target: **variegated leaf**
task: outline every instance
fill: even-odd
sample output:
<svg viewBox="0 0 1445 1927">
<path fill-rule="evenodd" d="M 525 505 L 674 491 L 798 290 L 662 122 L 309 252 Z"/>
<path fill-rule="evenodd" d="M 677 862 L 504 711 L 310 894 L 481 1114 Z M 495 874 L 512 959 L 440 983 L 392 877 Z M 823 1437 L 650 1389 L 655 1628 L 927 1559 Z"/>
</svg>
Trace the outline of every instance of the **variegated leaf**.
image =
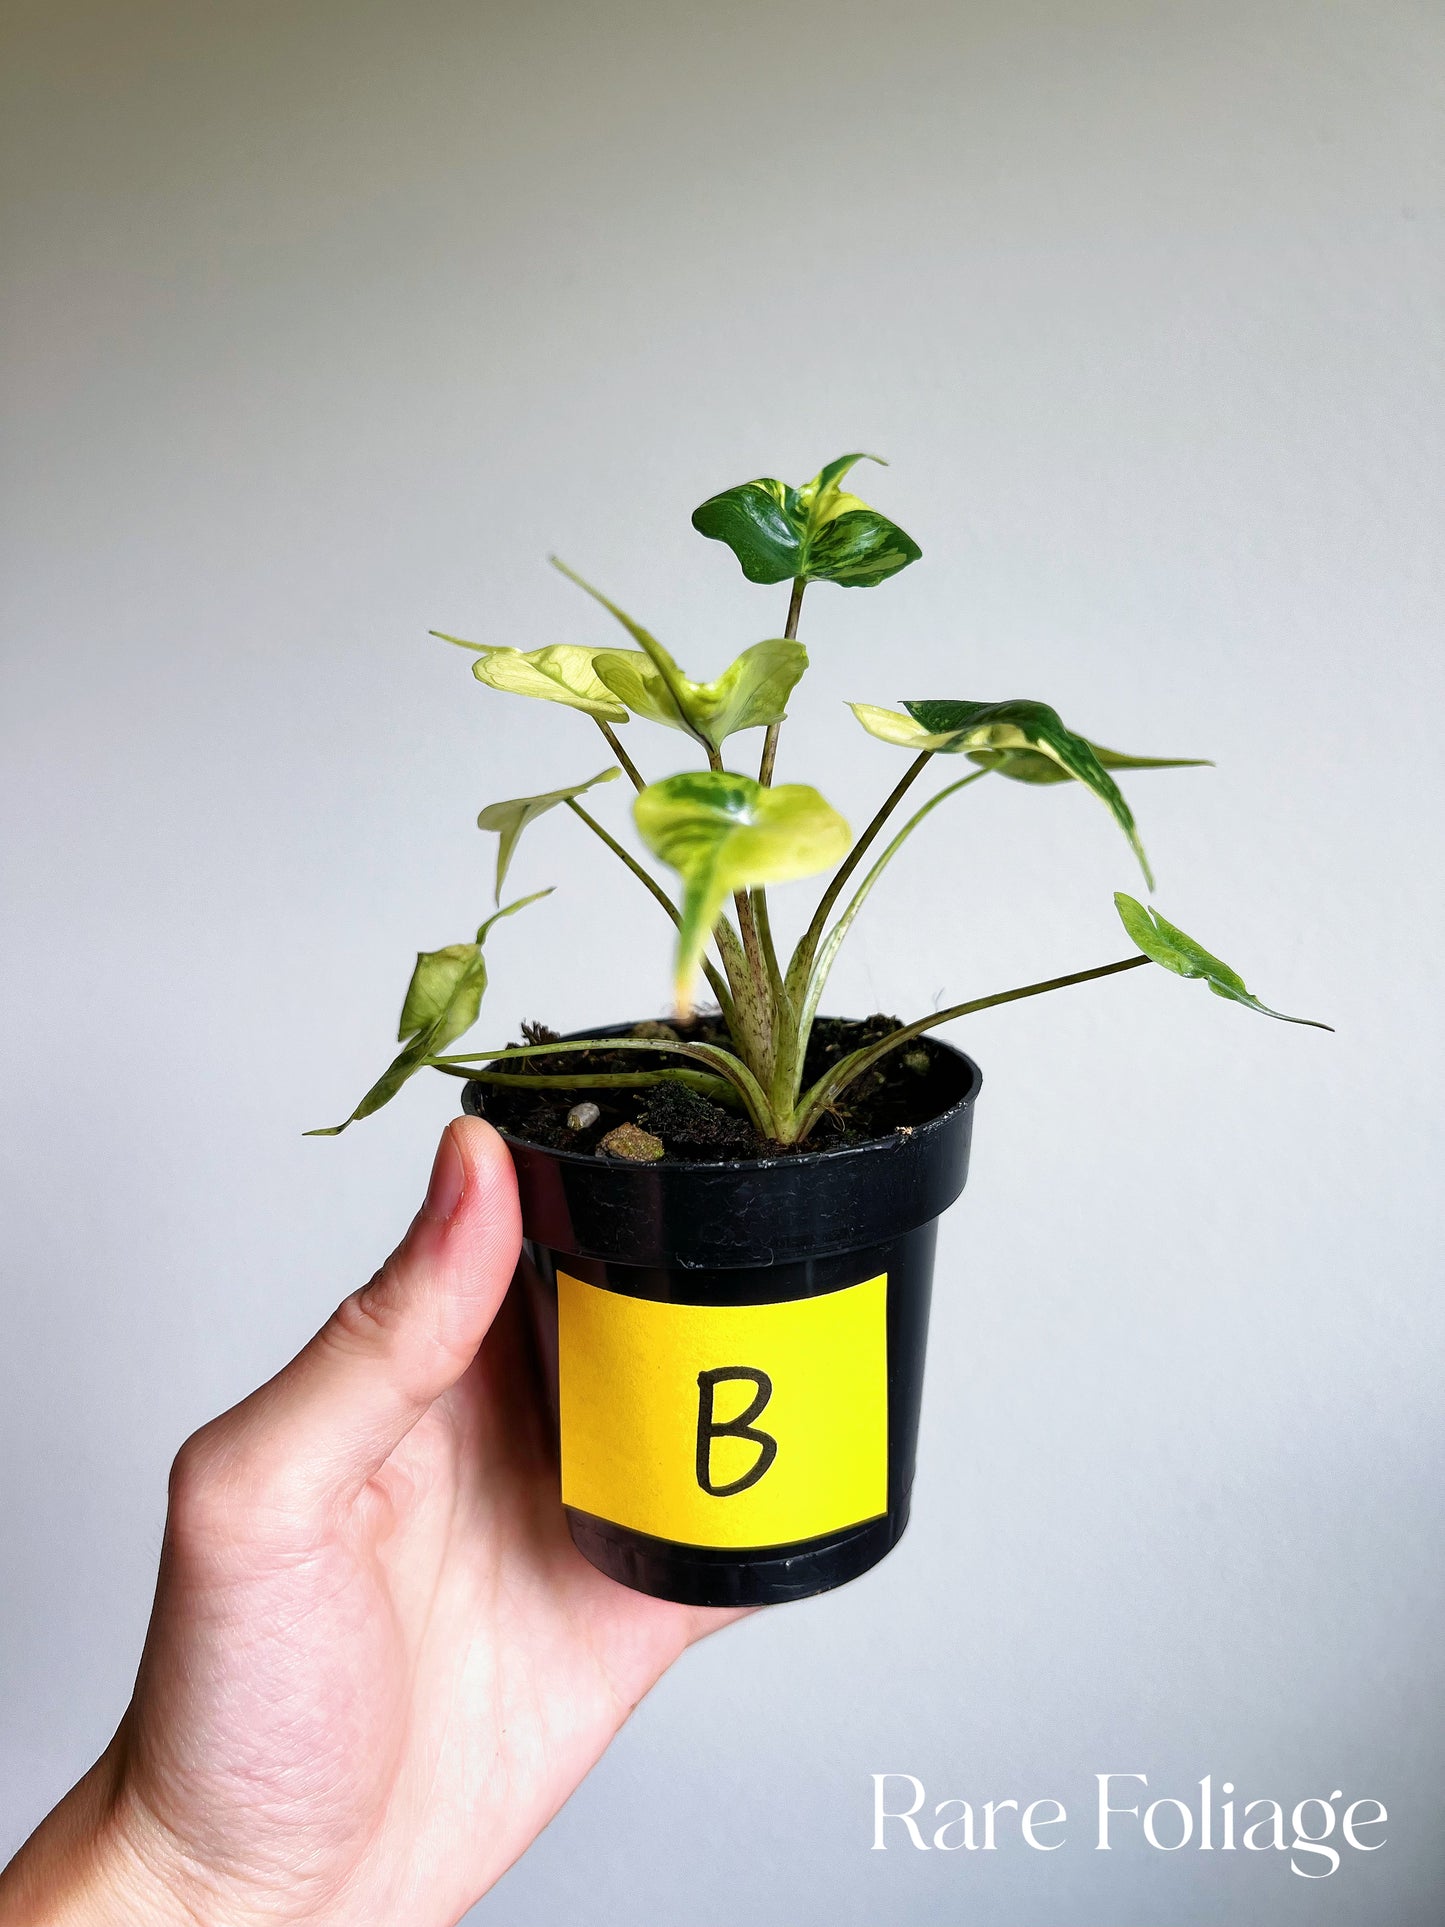
<svg viewBox="0 0 1445 1927">
<path fill-rule="evenodd" d="M 603 593 L 554 556 L 553 565 L 607 610 L 640 645 L 642 657 L 631 651 L 595 652 L 594 669 L 615 698 L 635 713 L 690 734 L 711 751 L 718 750 L 728 734 L 783 720 L 787 697 L 807 666 L 807 656 L 801 644 L 780 639 L 761 643 L 742 653 L 714 683 L 694 683 L 659 641 Z"/>
<path fill-rule="evenodd" d="M 790 580 L 831 580 L 843 586 L 875 586 L 917 559 L 922 551 L 904 531 L 840 485 L 857 461 L 882 459 L 854 453 L 827 464 L 808 484 L 795 488 L 774 478 L 761 478 L 727 490 L 701 504 L 692 517 L 693 526 L 704 535 L 723 542 L 734 552 L 747 579 L 764 585 Z"/>
<path fill-rule="evenodd" d="M 598 676 L 631 713 L 687 732 L 710 748 L 718 750 L 731 734 L 784 720 L 788 697 L 807 667 L 808 659 L 802 644 L 781 639 L 761 642 L 744 651 L 717 679 L 708 683 L 695 683 L 673 663 L 674 675 L 666 680 L 655 662 L 633 651 L 599 652 L 594 662 Z"/>
<path fill-rule="evenodd" d="M 969 760 L 1011 779 L 1037 785 L 1055 784 L 1072 780 L 1071 773 L 1042 751 L 1031 749 L 995 749 L 969 752 Z M 1085 740 L 1102 767 L 1109 769 L 1143 770 L 1194 767 L 1214 767 L 1212 760 L 1131 756 Z"/>
<path fill-rule="evenodd" d="M 595 673 L 592 662 L 599 650 L 576 645 L 552 645 L 527 653 L 511 647 L 476 645 L 434 630 L 431 634 L 477 653 L 472 672 L 478 680 L 497 690 L 556 702 L 610 723 L 627 722 L 627 711 Z"/>
<path fill-rule="evenodd" d="M 615 779 L 621 772 L 615 764 L 586 781 L 550 792 L 493 803 L 482 809 L 477 818 L 477 828 L 499 834 L 494 900 L 499 903 L 501 889 L 520 835 L 530 823 L 556 806 L 576 798 L 597 785 Z"/>
<path fill-rule="evenodd" d="M 635 822 L 650 851 L 681 874 L 684 886 L 676 970 L 676 994 L 680 1010 L 689 1008 L 692 987 L 708 936 L 727 897 L 739 890 L 809 875 L 842 859 L 851 839 L 846 821 L 811 787 L 799 784 L 765 788 L 748 776 L 712 771 L 684 773 L 650 785 L 634 801 Z"/>
<path fill-rule="evenodd" d="M 1127 837 L 1151 890 L 1154 883 L 1131 810 L 1090 743 L 1065 726 L 1055 709 L 1035 701 L 1020 699 L 989 704 L 941 700 L 905 703 L 907 715 L 865 704 L 849 705 L 864 728 L 883 741 L 918 752 L 973 755 L 977 752 L 1030 752 L 1051 761 L 1064 776 L 1081 782 L 1104 802 Z"/>
</svg>

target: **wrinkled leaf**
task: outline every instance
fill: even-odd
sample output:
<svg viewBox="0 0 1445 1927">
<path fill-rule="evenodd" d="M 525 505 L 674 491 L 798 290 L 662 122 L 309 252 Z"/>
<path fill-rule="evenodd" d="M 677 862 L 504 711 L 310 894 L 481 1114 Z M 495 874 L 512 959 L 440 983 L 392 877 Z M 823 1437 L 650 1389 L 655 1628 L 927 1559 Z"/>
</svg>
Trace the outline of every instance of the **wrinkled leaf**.
<svg viewBox="0 0 1445 1927">
<path fill-rule="evenodd" d="M 1056 711 L 1046 704 L 1020 699 L 989 704 L 939 700 L 905 703 L 906 715 L 867 704 L 849 705 L 864 728 L 881 740 L 918 752 L 973 754 L 977 752 L 1029 752 L 1054 764 L 1064 776 L 1081 782 L 1106 804 L 1131 844 L 1150 889 L 1154 883 L 1130 808 L 1091 745 L 1064 725 Z"/>
<path fill-rule="evenodd" d="M 488 647 L 465 643 L 461 639 L 433 631 L 434 636 L 478 651 L 472 670 L 477 679 L 498 690 L 558 702 L 610 723 L 626 722 L 628 713 L 594 671 L 593 664 L 597 649 L 575 645 L 553 645 L 525 653 L 509 646 Z"/>
<path fill-rule="evenodd" d="M 458 1036 L 474 1022 L 485 985 L 485 971 L 478 982 L 474 968 L 480 959 L 480 946 L 474 942 L 453 944 L 431 953 L 419 953 L 403 1006 L 397 1037 L 403 1043 L 428 1027 L 446 1023 L 449 1011 L 456 1026 L 451 1036 Z M 464 1016 L 474 987 L 476 1008 L 469 1017 Z"/>
<path fill-rule="evenodd" d="M 521 832 L 533 821 L 554 807 L 581 795 L 596 785 L 612 780 L 621 773 L 615 764 L 587 781 L 545 793 L 493 803 L 485 807 L 478 815 L 477 824 L 480 829 L 499 834 L 494 900 L 499 903 L 501 889 Z"/>
<path fill-rule="evenodd" d="M 788 697 L 809 664 L 804 646 L 794 641 L 771 640 L 758 643 L 742 653 L 713 683 L 694 683 L 678 668 L 670 685 L 653 661 L 632 651 L 599 652 L 595 659 L 596 674 L 633 714 L 685 731 L 710 748 L 720 750 L 727 737 L 740 731 L 783 721 Z"/>
<path fill-rule="evenodd" d="M 419 1068 L 471 1028 L 476 1021 L 488 979 L 482 946 L 493 924 L 551 893 L 544 890 L 509 904 L 486 920 L 471 943 L 454 944 L 430 953 L 419 953 L 403 1004 L 398 1035 L 404 1046 L 346 1120 L 336 1126 L 312 1130 L 305 1135 L 339 1135 L 350 1123 L 369 1116 L 386 1104 Z"/>
<path fill-rule="evenodd" d="M 1264 1005 L 1248 991 L 1240 975 L 1151 908 L 1147 908 L 1125 893 L 1115 893 L 1114 902 L 1127 933 L 1146 957 L 1181 977 L 1203 979 L 1214 994 L 1281 1021 L 1329 1030 L 1333 1027 L 1320 1022 L 1288 1016 Z"/>
<path fill-rule="evenodd" d="M 844 476 L 860 460 L 882 461 L 877 457 L 851 453 L 825 466 L 812 481 L 796 489 L 774 478 L 761 478 L 730 489 L 704 502 L 692 515 L 693 526 L 705 536 L 724 542 L 735 554 L 747 579 L 764 585 L 790 580 L 832 580 L 844 586 L 875 586 L 920 557 L 921 550 L 903 530 L 840 486 Z"/>
<path fill-rule="evenodd" d="M 676 992 L 679 1009 L 688 1010 L 693 982 L 709 933 L 726 899 L 737 890 L 807 876 L 840 860 L 848 850 L 851 835 L 845 821 L 814 788 L 800 784 L 765 788 L 749 777 L 726 772 L 692 772 L 653 783 L 636 798 L 633 816 L 650 851 L 681 874 L 684 886 L 676 970 Z"/>
</svg>

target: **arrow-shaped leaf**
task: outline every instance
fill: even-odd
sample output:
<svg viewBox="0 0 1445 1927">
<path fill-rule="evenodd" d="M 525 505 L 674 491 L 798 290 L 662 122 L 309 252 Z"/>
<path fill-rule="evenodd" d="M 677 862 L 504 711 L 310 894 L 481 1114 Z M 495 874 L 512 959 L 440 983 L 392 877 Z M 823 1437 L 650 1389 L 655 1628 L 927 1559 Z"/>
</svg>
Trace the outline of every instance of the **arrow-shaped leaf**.
<svg viewBox="0 0 1445 1927">
<path fill-rule="evenodd" d="M 1264 1005 L 1248 991 L 1240 975 L 1151 908 L 1147 908 L 1125 893 L 1115 893 L 1114 901 L 1124 927 L 1143 954 L 1176 975 L 1204 980 L 1214 994 L 1235 1002 L 1281 1021 L 1329 1030 L 1334 1028 L 1321 1022 L 1288 1016 Z"/>
<path fill-rule="evenodd" d="M 676 970 L 676 995 L 680 1010 L 689 1009 L 692 985 L 710 931 L 726 899 L 737 890 L 811 875 L 841 859 L 851 843 L 848 825 L 815 789 L 802 784 L 765 788 L 751 778 L 727 772 L 691 772 L 651 784 L 635 799 L 633 816 L 650 851 L 681 874 L 684 886 Z"/>
<path fill-rule="evenodd" d="M 431 632 L 439 638 L 477 652 L 472 671 L 478 680 L 498 690 L 556 702 L 613 724 L 628 721 L 627 712 L 593 670 L 593 661 L 598 649 L 576 645 L 553 645 L 525 653 L 512 647 L 476 645 L 438 631 Z"/>
<path fill-rule="evenodd" d="M 398 1036 L 405 1046 L 344 1122 L 338 1125 L 309 1131 L 306 1135 L 338 1135 L 350 1124 L 376 1112 L 431 1058 L 469 1030 L 476 1021 L 488 980 L 482 947 L 493 924 L 551 893 L 544 890 L 509 904 L 484 922 L 471 943 L 453 944 L 431 953 L 419 953 L 403 1004 Z"/>
<path fill-rule="evenodd" d="M 691 517 L 697 531 L 730 547 L 748 580 L 765 584 L 794 580 L 832 580 L 844 586 L 875 586 L 919 557 L 921 550 L 903 530 L 840 486 L 844 476 L 861 459 L 881 462 L 881 458 L 854 453 L 830 462 L 808 483 L 796 489 L 774 478 L 761 478 L 727 490 L 703 503 Z"/>
<path fill-rule="evenodd" d="M 1043 752 L 1029 749 L 998 749 L 969 752 L 969 760 L 1011 779 L 1037 785 L 1055 784 L 1071 780 L 1071 773 Z M 1162 758 L 1131 756 L 1088 741 L 1088 746 L 1104 769 L 1146 770 L 1214 766 L 1210 759 Z"/>
<path fill-rule="evenodd" d="M 990 704 L 940 700 L 905 703 L 906 715 L 867 704 L 849 705 L 865 729 L 881 740 L 919 752 L 962 753 L 981 760 L 974 752 L 1029 752 L 1055 765 L 1063 776 L 1081 782 L 1105 803 L 1128 838 L 1151 890 L 1154 883 L 1130 808 L 1091 744 L 1066 727 L 1054 709 L 1040 702 L 1018 699 Z"/>
<path fill-rule="evenodd" d="M 731 733 L 784 721 L 787 699 L 809 664 L 806 652 L 799 642 L 779 639 L 761 642 L 744 651 L 715 681 L 696 684 L 674 665 L 675 674 L 670 685 L 653 661 L 633 651 L 600 652 L 595 659 L 596 673 L 632 713 L 689 733 L 710 748 L 719 750 Z"/>
<path fill-rule="evenodd" d="M 599 784 L 612 780 L 621 773 L 615 765 L 586 781 L 542 794 L 496 802 L 485 807 L 478 815 L 477 824 L 481 830 L 499 833 L 494 902 L 499 902 L 501 889 L 520 835 L 531 822 L 559 804 L 566 803 Z"/>
<path fill-rule="evenodd" d="M 785 718 L 787 698 L 808 665 L 803 645 L 782 639 L 763 642 L 742 653 L 714 683 L 694 683 L 659 641 L 605 595 L 554 556 L 552 564 L 607 610 L 641 646 L 642 655 L 632 651 L 594 652 L 593 670 L 615 699 L 637 714 L 688 733 L 712 752 L 718 750 L 727 736 L 741 729 L 770 725 Z"/>
</svg>

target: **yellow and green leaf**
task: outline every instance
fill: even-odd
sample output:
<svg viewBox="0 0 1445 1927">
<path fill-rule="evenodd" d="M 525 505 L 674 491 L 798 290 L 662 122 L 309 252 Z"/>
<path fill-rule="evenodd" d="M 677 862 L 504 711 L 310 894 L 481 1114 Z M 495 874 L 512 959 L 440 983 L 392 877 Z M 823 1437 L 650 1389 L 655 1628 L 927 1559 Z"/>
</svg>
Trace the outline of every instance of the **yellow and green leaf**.
<svg viewBox="0 0 1445 1927">
<path fill-rule="evenodd" d="M 811 786 L 790 784 L 767 789 L 745 775 L 713 771 L 684 773 L 647 786 L 634 803 L 634 817 L 647 848 L 681 875 L 684 887 L 676 966 L 676 995 L 679 1009 L 689 1009 L 692 987 L 709 934 L 727 898 L 737 891 L 810 875 L 841 860 L 848 850 L 851 835 L 844 819 Z"/>
<path fill-rule="evenodd" d="M 724 543 L 734 552 L 747 580 L 764 584 L 795 581 L 831 580 L 843 586 L 875 586 L 920 557 L 920 547 L 901 529 L 855 495 L 842 490 L 842 479 L 857 462 L 882 458 L 853 453 L 830 462 L 810 482 L 795 488 L 774 478 L 761 478 L 724 491 L 700 505 L 691 520 L 701 534 Z"/>
<path fill-rule="evenodd" d="M 1049 764 L 1059 772 L 1059 780 L 1072 779 L 1083 784 L 1104 802 L 1125 834 L 1151 889 L 1153 881 L 1132 812 L 1092 744 L 1066 727 L 1054 708 L 1036 701 L 1019 699 L 993 703 L 936 700 L 905 703 L 906 714 L 865 704 L 849 705 L 864 728 L 878 739 L 920 753 L 966 754 L 979 763 L 998 752 L 1013 757 L 1023 754 Z M 1020 780 L 1045 781 L 1035 773 L 1023 775 Z M 1004 771 L 1019 778 L 1018 768 Z"/>
<path fill-rule="evenodd" d="M 795 641 L 778 639 L 761 642 L 744 651 L 714 682 L 695 683 L 673 664 L 674 675 L 667 680 L 654 660 L 633 651 L 599 652 L 594 662 L 598 676 L 632 714 L 687 732 L 710 749 L 719 750 L 730 734 L 783 721 L 788 697 L 809 664 L 805 649 Z"/>
<path fill-rule="evenodd" d="M 1315 1020 L 1292 1017 L 1269 1008 L 1248 991 L 1241 976 L 1154 909 L 1123 893 L 1115 893 L 1114 902 L 1127 932 L 1143 954 L 1175 975 L 1205 981 L 1212 993 L 1281 1021 L 1329 1030 L 1331 1026 Z"/>
<path fill-rule="evenodd" d="M 541 794 L 496 802 L 485 807 L 478 815 L 477 828 L 499 834 L 494 901 L 500 903 L 500 893 L 518 841 L 524 829 L 539 817 L 558 805 L 571 801 L 597 785 L 615 779 L 621 772 L 615 764 L 586 781 Z"/>
<path fill-rule="evenodd" d="M 740 730 L 774 724 L 785 718 L 787 698 L 808 666 L 807 653 L 798 642 L 779 639 L 762 642 L 745 651 L 712 683 L 698 683 L 689 678 L 662 644 L 607 596 L 554 557 L 554 566 L 604 607 L 641 647 L 639 651 L 594 651 L 592 669 L 612 698 L 630 712 L 689 734 L 711 751 L 717 751 L 728 736 Z"/>
<path fill-rule="evenodd" d="M 478 680 L 497 690 L 556 702 L 610 723 L 627 722 L 627 711 L 596 674 L 592 665 L 598 649 L 574 645 L 551 645 L 528 653 L 506 646 L 477 645 L 434 630 L 431 634 L 477 653 L 472 672 Z"/>
</svg>

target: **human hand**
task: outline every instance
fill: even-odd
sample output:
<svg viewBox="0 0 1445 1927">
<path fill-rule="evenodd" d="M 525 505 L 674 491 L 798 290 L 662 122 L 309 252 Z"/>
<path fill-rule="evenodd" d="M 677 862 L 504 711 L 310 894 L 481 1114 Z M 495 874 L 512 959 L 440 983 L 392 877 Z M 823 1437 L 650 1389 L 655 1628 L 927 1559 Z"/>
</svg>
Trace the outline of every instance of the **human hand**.
<svg viewBox="0 0 1445 1927">
<path fill-rule="evenodd" d="M 628 1591 L 590 1567 L 570 1545 L 519 1296 L 506 1293 L 521 1243 L 515 1182 L 505 1144 L 482 1120 L 461 1118 L 443 1134 L 425 1203 L 396 1253 L 277 1377 L 187 1441 L 175 1463 L 156 1600 L 133 1699 L 111 1746 L 0 1877 L 0 1924 L 177 1921 L 199 1926 L 450 1927 L 523 1851 L 580 1781 L 641 1697 L 691 1642 L 737 1614 L 677 1606 Z"/>
</svg>

